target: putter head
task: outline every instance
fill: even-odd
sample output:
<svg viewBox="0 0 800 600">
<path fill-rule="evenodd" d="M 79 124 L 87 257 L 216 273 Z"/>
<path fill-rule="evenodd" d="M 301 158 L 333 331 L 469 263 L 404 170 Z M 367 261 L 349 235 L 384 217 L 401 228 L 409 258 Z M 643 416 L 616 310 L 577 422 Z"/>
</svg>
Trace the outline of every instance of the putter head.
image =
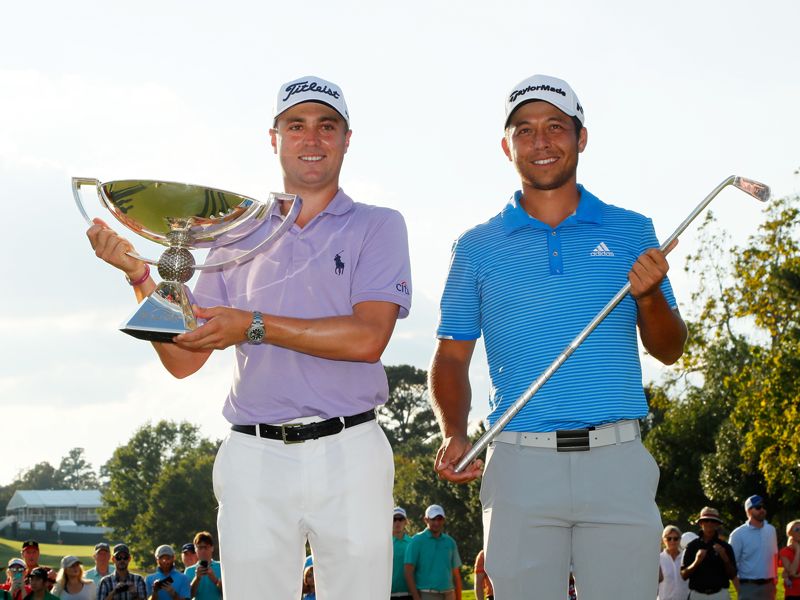
<svg viewBox="0 0 800 600">
<path fill-rule="evenodd" d="M 766 202 L 770 197 L 770 187 L 762 183 L 735 175 L 733 183 L 734 186 L 752 196 L 762 202 Z"/>
</svg>

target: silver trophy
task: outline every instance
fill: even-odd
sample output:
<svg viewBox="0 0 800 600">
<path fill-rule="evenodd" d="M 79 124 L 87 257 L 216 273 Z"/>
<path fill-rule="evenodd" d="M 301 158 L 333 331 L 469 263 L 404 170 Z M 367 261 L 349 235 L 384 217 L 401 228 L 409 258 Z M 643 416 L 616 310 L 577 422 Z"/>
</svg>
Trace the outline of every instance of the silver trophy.
<svg viewBox="0 0 800 600">
<path fill-rule="evenodd" d="M 301 198 L 291 194 L 271 193 L 265 202 L 230 192 L 196 185 L 152 180 L 121 180 L 102 183 L 97 179 L 73 177 L 72 188 L 77 207 L 89 225 L 93 223 L 82 203 L 80 188 L 94 185 L 101 204 L 121 223 L 142 237 L 168 247 L 156 261 L 129 251 L 129 256 L 155 266 L 162 280 L 151 294 L 141 302 L 132 315 L 119 327 L 122 331 L 140 339 L 168 342 L 175 336 L 196 329 L 197 322 L 192 309 L 193 297 L 186 283 L 197 270 L 217 269 L 227 264 L 240 261 L 271 246 L 294 224 L 301 208 Z M 227 245 L 247 237 L 273 219 L 277 222 L 264 238 L 253 247 L 232 258 L 197 265 L 189 249 L 210 249 Z"/>
</svg>

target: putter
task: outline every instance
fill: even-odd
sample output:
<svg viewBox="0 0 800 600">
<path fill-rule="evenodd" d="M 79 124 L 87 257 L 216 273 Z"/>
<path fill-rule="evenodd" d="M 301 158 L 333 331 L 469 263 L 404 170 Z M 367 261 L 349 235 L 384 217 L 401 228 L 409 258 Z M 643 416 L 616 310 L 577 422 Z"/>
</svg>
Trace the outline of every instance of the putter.
<svg viewBox="0 0 800 600">
<path fill-rule="evenodd" d="M 588 336 L 620 302 L 630 290 L 631 285 L 628 281 L 567 347 L 531 385 L 501 416 L 481 437 L 454 468 L 456 473 L 462 472 L 491 442 L 574 352 Z M 730 185 L 734 186 L 762 202 L 766 202 L 770 196 L 769 186 L 756 181 L 737 176 L 729 176 L 714 189 L 692 212 L 662 244 L 659 248 L 663 251 L 672 243 L 723 189 Z"/>
</svg>

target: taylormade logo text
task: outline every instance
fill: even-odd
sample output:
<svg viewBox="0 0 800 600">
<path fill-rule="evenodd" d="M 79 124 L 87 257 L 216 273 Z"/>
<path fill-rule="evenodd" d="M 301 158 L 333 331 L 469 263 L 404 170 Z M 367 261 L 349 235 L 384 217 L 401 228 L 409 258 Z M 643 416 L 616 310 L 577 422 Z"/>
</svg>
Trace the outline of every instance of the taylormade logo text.
<svg viewBox="0 0 800 600">
<path fill-rule="evenodd" d="M 566 93 L 563 89 L 559 88 L 555 88 L 545 84 L 543 85 L 529 86 L 520 90 L 515 90 L 510 94 L 509 102 L 514 102 L 517 98 L 530 92 L 537 91 L 547 91 L 560 94 L 566 98 Z"/>
<path fill-rule="evenodd" d="M 331 96 L 336 99 L 340 99 L 340 92 L 334 89 L 329 88 L 328 85 L 320 86 L 313 82 L 304 81 L 291 84 L 285 88 L 287 94 L 282 101 L 284 102 L 289 99 L 292 95 L 305 92 L 314 92 Z"/>
</svg>

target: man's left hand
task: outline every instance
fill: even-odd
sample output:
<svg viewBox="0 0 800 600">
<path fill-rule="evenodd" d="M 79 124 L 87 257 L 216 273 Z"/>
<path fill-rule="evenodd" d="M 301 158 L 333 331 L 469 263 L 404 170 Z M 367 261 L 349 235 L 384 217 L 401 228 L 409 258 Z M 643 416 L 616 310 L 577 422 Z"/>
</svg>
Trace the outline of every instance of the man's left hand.
<svg viewBox="0 0 800 600">
<path fill-rule="evenodd" d="M 203 308 L 196 305 L 192 307 L 197 318 L 206 320 L 205 324 L 192 331 L 175 337 L 174 341 L 179 347 L 189 350 L 209 350 L 222 349 L 246 341 L 246 333 L 252 321 L 253 316 L 252 312 L 226 307 Z"/>
<path fill-rule="evenodd" d="M 642 253 L 632 267 L 628 275 L 631 286 L 630 293 L 637 301 L 656 292 L 669 268 L 666 258 L 667 254 L 673 250 L 677 244 L 677 238 L 663 252 L 657 248 L 651 248 Z"/>
<path fill-rule="evenodd" d="M 434 467 L 440 478 L 456 483 L 466 483 L 481 477 L 483 473 L 483 461 L 479 459 L 474 460 L 460 473 L 455 473 L 455 468 L 466 453 L 471 449 L 472 445 L 466 436 L 451 436 L 444 439 L 437 453 Z"/>
</svg>

